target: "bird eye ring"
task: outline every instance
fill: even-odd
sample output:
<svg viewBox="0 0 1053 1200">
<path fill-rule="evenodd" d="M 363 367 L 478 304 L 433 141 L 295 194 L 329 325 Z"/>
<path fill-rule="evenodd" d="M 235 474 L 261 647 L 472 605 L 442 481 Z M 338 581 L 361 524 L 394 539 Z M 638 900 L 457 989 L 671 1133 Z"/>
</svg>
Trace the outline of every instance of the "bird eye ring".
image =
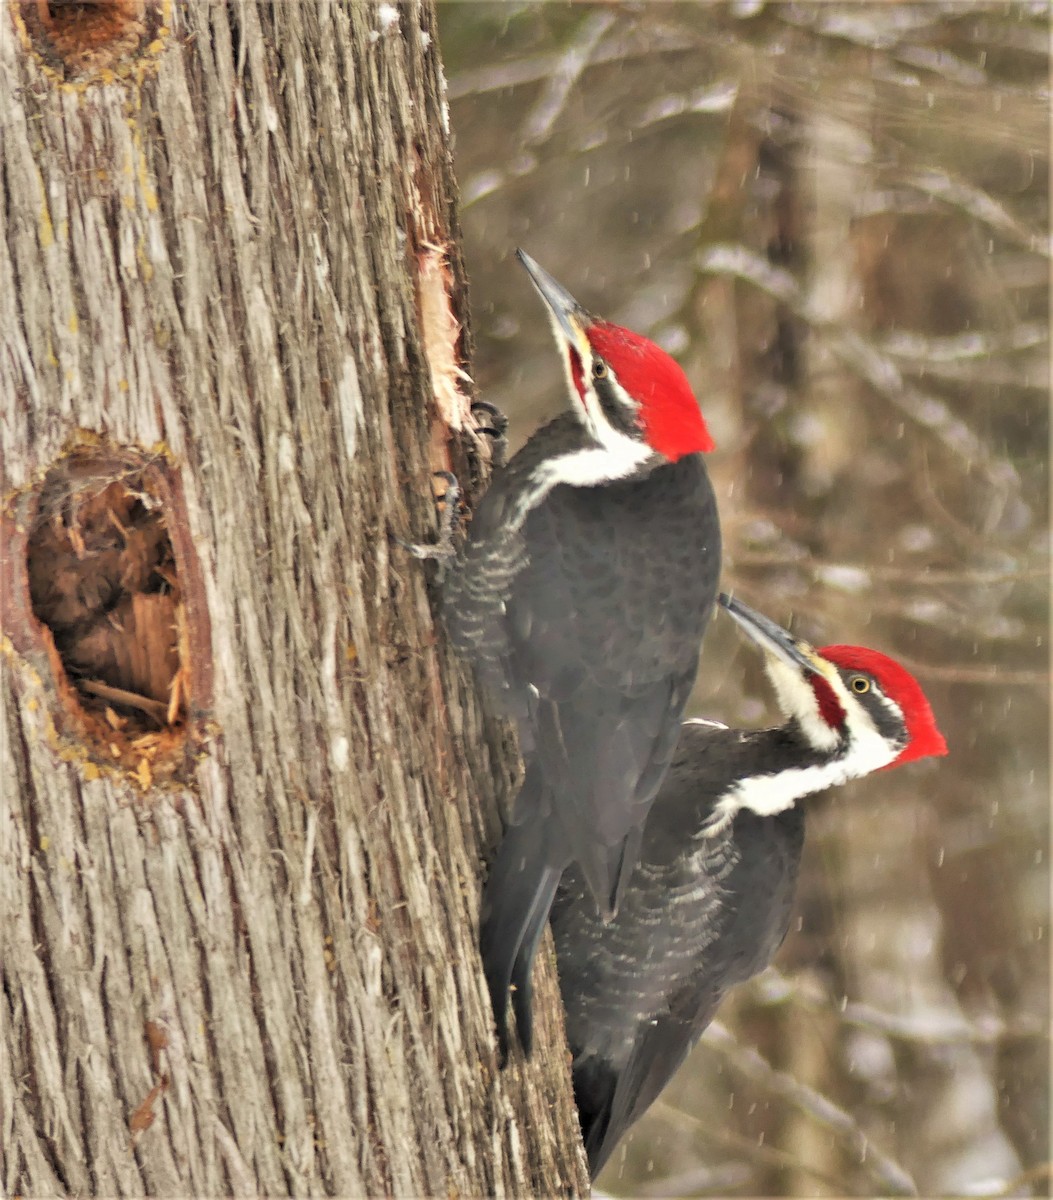
<svg viewBox="0 0 1053 1200">
<path fill-rule="evenodd" d="M 870 682 L 866 677 L 860 676 L 854 676 L 851 681 L 852 690 L 858 694 L 866 694 L 870 689 Z"/>
<path fill-rule="evenodd" d="M 606 364 L 600 359 L 596 359 L 593 363 L 592 370 L 592 374 L 593 378 L 598 380 L 606 378 L 608 374 L 608 369 Z"/>
</svg>

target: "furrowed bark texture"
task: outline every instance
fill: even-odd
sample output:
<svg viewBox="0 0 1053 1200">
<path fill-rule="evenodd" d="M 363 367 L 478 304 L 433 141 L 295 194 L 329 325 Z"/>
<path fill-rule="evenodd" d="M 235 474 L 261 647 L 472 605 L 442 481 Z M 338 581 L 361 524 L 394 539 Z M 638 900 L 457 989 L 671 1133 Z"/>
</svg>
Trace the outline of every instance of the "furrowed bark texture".
<svg viewBox="0 0 1053 1200">
<path fill-rule="evenodd" d="M 21 1194 L 562 1194 L 586 1191 L 551 963 L 539 972 L 541 1035 L 534 1062 L 499 1074 L 475 943 L 482 850 L 495 831 L 494 797 L 509 786 L 515 760 L 501 728 L 485 720 L 431 616 L 424 569 L 389 538 L 431 535 L 433 468 L 450 465 L 467 481 L 486 454 L 467 429 L 446 440 L 465 409 L 450 381 L 464 300 L 434 15 L 426 5 L 347 4 L 182 4 L 151 9 L 137 62 L 69 79 L 30 37 L 53 6 L 0 9 L 0 221 L 0 372 L 4 501 L 0 860 L 0 1187 Z M 28 598 L 26 555 L 37 553 L 38 590 L 60 586 L 32 539 L 41 529 L 67 533 L 77 579 L 96 569 L 84 526 L 62 505 L 73 489 L 66 465 L 96 456 L 99 530 L 131 554 L 130 511 L 145 523 L 158 508 L 174 549 L 142 587 L 178 610 L 176 696 L 122 708 L 111 684 L 75 693 Z M 150 597 L 140 594 L 123 622 L 102 606 L 105 637 L 133 639 Z M 69 713 L 79 703 L 95 706 L 94 736 Z M 46 476 L 54 504 L 31 498 Z M 98 500 L 106 479 L 125 481 Z"/>
</svg>

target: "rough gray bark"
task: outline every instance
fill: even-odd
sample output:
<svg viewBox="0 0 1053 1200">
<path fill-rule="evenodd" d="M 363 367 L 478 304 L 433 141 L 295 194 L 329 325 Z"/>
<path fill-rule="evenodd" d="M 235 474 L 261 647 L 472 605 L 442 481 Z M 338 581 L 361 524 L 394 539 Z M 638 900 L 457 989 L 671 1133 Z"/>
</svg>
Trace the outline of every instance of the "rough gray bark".
<svg viewBox="0 0 1053 1200">
<path fill-rule="evenodd" d="M 428 5 L 123 3 L 107 19 L 130 22 L 115 62 L 95 50 L 63 66 L 55 6 L 26 5 L 0 11 L 0 223 L 0 398 L 4 498 L 0 860 L 0 1187 L 23 1194 L 559 1194 L 586 1190 L 550 962 L 538 978 L 539 1046 L 533 1065 L 498 1074 L 475 943 L 481 852 L 515 763 L 502 731 L 484 720 L 431 615 L 424 570 L 390 542 L 391 534 L 424 535 L 433 519 L 431 470 L 449 465 L 469 479 L 486 453 L 462 424 L 466 405 L 457 387 L 464 291 L 434 14 Z M 109 656 L 133 662 L 74 688 L 61 663 L 62 636 L 39 621 L 44 590 L 63 601 L 50 558 L 66 545 L 82 596 L 98 566 L 87 536 L 115 538 L 124 617 L 98 609 Z M 138 592 L 131 543 L 157 513 L 170 542 Z M 149 629 L 169 642 L 156 655 L 135 633 Z"/>
</svg>

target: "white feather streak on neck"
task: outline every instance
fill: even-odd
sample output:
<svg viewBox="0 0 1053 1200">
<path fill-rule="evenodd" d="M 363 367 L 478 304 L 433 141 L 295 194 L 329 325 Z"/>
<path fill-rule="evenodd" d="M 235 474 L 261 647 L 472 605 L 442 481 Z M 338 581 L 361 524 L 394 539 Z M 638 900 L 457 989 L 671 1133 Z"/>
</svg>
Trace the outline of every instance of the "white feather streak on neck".
<svg viewBox="0 0 1053 1200">
<path fill-rule="evenodd" d="M 747 809 L 761 816 L 771 816 L 787 810 L 799 799 L 866 775 L 891 762 L 897 752 L 879 734 L 876 741 L 871 739 L 851 747 L 845 755 L 827 762 L 798 768 L 789 768 L 771 775 L 761 774 L 740 779 L 715 803 L 713 823 L 708 831 L 715 833 L 724 828 L 740 810 Z"/>
<path fill-rule="evenodd" d="M 513 527 L 518 529 L 532 509 L 539 505 L 554 488 L 562 484 L 578 487 L 590 487 L 620 481 L 633 476 L 657 456 L 647 444 L 615 433 L 609 444 L 588 446 L 556 457 L 539 465 L 531 474 L 517 500 L 513 514 Z"/>
</svg>

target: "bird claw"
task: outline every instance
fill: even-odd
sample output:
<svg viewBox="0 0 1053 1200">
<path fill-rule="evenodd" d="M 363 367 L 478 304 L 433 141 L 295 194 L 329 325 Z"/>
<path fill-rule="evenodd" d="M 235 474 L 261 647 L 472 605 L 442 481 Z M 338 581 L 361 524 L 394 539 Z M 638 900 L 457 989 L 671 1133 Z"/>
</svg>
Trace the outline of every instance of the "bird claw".
<svg viewBox="0 0 1053 1200">
<path fill-rule="evenodd" d="M 484 413 L 489 418 L 490 426 L 476 423 L 478 431 L 493 436 L 503 436 L 507 430 L 508 418 L 497 406 L 486 400 L 475 399 L 470 406 L 472 415 L 478 420 L 477 413 Z"/>
<path fill-rule="evenodd" d="M 443 470 L 432 473 L 436 477 L 444 479 L 446 483 L 446 491 L 435 497 L 436 502 L 444 505 L 440 520 L 439 535 L 436 543 L 416 543 L 406 541 L 394 535 L 394 541 L 405 550 L 419 560 L 433 560 L 444 563 L 455 557 L 454 535 L 459 524 L 460 514 L 459 502 L 462 493 L 458 480 L 452 472 Z"/>
<path fill-rule="evenodd" d="M 508 418 L 501 410 L 488 401 L 477 399 L 471 403 L 471 413 L 476 422 L 476 432 L 488 436 L 491 440 L 491 450 L 494 463 L 499 466 L 503 466 L 506 459 Z M 479 413 L 486 415 L 484 421 L 479 418 Z"/>
<path fill-rule="evenodd" d="M 455 557 L 456 551 L 452 546 L 445 546 L 439 543 L 415 543 L 409 542 L 397 536 L 392 536 L 395 543 L 414 557 L 422 561 L 433 560 L 441 563 Z"/>
</svg>

